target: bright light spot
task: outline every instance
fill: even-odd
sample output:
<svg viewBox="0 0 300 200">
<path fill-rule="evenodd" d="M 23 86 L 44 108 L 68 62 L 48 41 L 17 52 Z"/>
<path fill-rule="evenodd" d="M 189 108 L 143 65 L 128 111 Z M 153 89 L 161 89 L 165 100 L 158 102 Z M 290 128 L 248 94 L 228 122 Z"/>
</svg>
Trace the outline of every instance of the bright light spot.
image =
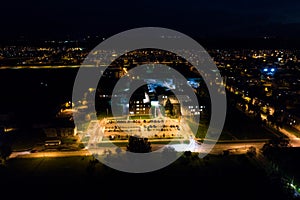
<svg viewBox="0 0 300 200">
<path fill-rule="evenodd" d="M 91 92 L 92 92 L 96 89 L 94 88 L 90 88 L 88 89 L 90 93 Z"/>
<path fill-rule="evenodd" d="M 268 88 L 266 87 L 265 86 L 265 91 L 268 92 Z"/>
<path fill-rule="evenodd" d="M 151 101 L 151 106 L 159 106 L 159 102 L 157 101 Z"/>
<path fill-rule="evenodd" d="M 148 94 L 146 92 L 145 95 L 145 99 L 143 99 L 143 103 L 149 103 L 150 102 L 150 98 Z"/>
</svg>

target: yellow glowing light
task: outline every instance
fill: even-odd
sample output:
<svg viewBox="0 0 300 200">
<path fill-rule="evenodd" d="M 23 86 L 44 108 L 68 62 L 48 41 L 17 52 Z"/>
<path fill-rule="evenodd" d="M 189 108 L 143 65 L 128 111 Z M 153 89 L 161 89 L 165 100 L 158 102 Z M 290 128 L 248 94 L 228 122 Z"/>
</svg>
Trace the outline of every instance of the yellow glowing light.
<svg viewBox="0 0 300 200">
<path fill-rule="evenodd" d="M 268 88 L 266 86 L 264 90 L 267 92 L 268 92 Z"/>
<path fill-rule="evenodd" d="M 91 92 L 92 92 L 96 89 L 94 88 L 90 88 L 88 89 L 90 93 Z"/>
</svg>

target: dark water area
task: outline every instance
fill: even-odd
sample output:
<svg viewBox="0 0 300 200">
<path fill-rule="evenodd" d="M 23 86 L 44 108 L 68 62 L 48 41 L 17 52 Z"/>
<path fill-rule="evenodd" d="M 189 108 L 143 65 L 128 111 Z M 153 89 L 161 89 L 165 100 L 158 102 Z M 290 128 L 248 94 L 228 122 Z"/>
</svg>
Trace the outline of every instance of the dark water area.
<svg viewBox="0 0 300 200">
<path fill-rule="evenodd" d="M 78 68 L 45 69 L 39 68 L 41 69 L 10 69 L 0 70 L 0 91 L 1 95 L 0 102 L 0 114 L 12 114 L 18 122 L 33 121 L 42 121 L 54 117 L 62 104 L 72 99 L 72 91 L 74 82 L 78 69 Z"/>
</svg>

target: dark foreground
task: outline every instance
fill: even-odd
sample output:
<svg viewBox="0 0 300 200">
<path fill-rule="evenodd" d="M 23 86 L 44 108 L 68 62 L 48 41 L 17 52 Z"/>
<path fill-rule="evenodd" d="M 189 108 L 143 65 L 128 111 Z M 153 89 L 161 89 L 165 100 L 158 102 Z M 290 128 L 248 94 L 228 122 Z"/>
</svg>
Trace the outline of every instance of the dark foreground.
<svg viewBox="0 0 300 200">
<path fill-rule="evenodd" d="M 240 199 L 287 199 L 280 187 L 267 176 L 265 171 L 256 165 L 251 158 L 245 155 L 213 156 L 209 156 L 204 159 L 200 159 L 194 155 L 189 156 L 183 156 L 171 165 L 165 168 L 154 172 L 141 174 L 133 174 L 117 171 L 98 163 L 94 165 L 90 164 L 91 157 L 46 158 L 42 158 L 12 159 L 7 162 L 7 167 L 1 169 L 1 176 L 0 187 L 3 194 L 11 199 L 93 199 Z"/>
</svg>

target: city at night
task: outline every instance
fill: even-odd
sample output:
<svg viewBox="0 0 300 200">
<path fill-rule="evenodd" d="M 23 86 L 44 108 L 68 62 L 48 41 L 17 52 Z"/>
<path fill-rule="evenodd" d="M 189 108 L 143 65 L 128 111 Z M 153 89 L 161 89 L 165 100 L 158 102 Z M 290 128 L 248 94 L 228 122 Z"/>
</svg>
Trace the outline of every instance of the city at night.
<svg viewBox="0 0 300 200">
<path fill-rule="evenodd" d="M 300 198 L 300 2 L 296 1 L 235 1 L 135 1 L 131 2 L 83 1 L 14 1 L 2 2 L 0 41 L 0 185 L 3 197 L 25 199 L 112 199 L 183 199 L 266 199 L 291 200 Z"/>
</svg>

